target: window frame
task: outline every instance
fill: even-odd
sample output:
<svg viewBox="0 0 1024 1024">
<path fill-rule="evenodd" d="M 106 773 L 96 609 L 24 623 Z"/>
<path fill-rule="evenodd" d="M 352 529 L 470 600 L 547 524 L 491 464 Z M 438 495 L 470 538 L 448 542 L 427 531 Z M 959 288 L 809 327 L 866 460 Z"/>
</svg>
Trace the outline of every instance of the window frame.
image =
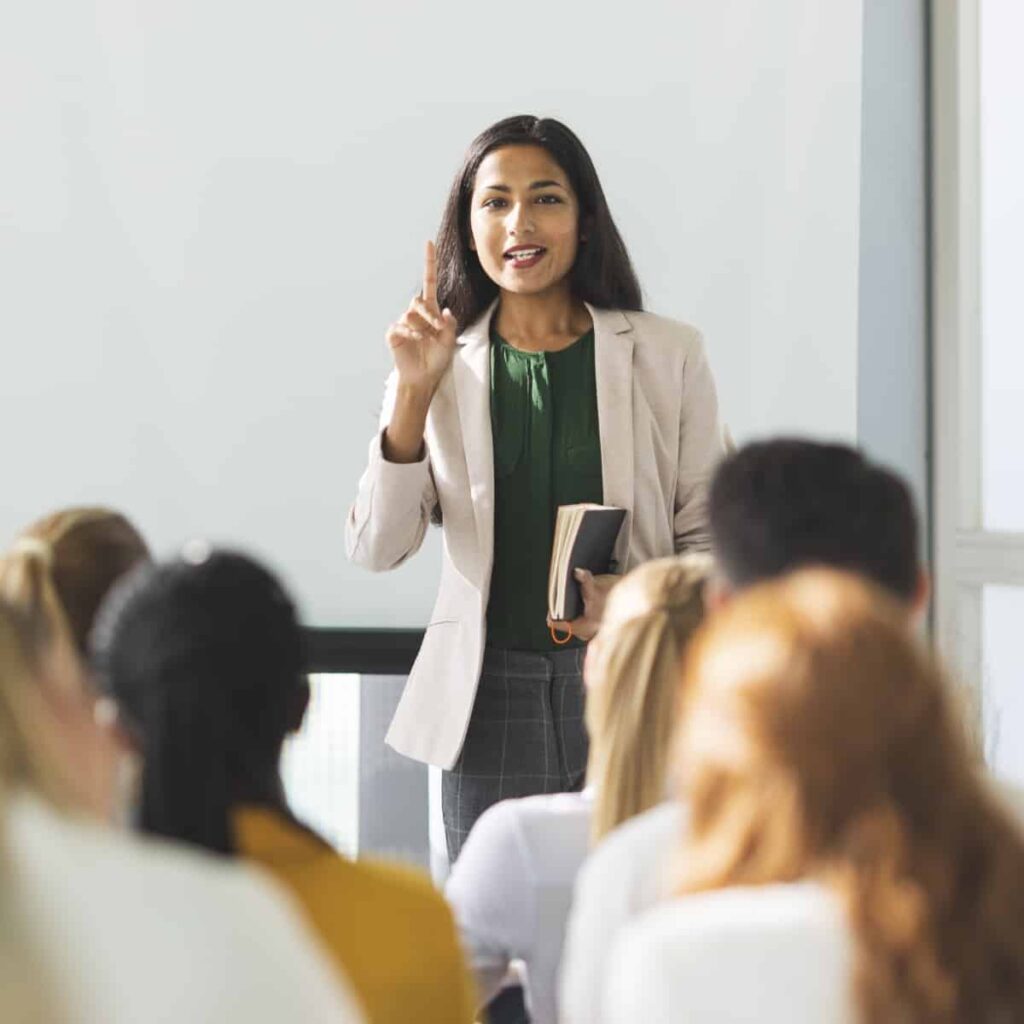
<svg viewBox="0 0 1024 1024">
<path fill-rule="evenodd" d="M 933 492 L 934 635 L 937 647 L 965 687 L 973 705 L 975 728 L 980 739 L 983 698 L 983 587 L 994 584 L 1024 587 L 1024 533 L 984 529 L 982 482 L 982 361 L 983 355 L 981 269 L 981 106 L 980 0 L 934 0 L 931 19 L 932 251 L 933 394 L 932 437 L 934 455 Z"/>
</svg>

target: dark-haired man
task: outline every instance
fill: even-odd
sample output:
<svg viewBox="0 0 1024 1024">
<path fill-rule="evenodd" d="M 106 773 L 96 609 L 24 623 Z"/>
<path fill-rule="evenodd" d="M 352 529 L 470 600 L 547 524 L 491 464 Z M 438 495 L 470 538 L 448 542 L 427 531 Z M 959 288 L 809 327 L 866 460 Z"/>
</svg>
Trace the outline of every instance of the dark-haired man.
<svg viewBox="0 0 1024 1024">
<path fill-rule="evenodd" d="M 867 577 L 905 604 L 915 620 L 926 607 L 929 594 L 928 577 L 919 560 L 919 524 L 909 487 L 896 473 L 870 461 L 850 446 L 797 439 L 779 439 L 749 444 L 723 461 L 716 472 L 709 495 L 709 517 L 717 576 L 710 601 L 716 606 L 737 590 L 811 564 L 849 570 Z"/>
</svg>

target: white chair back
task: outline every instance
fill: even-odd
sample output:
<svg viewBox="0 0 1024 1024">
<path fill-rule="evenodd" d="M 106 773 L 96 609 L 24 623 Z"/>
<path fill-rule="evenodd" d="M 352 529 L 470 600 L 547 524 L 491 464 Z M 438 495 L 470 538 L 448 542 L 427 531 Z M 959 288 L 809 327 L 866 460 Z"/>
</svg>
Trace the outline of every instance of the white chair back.
<svg viewBox="0 0 1024 1024">
<path fill-rule="evenodd" d="M 723 890 L 680 899 L 652 910 L 626 928 L 616 943 L 606 991 L 606 1024 L 685 1024 L 708 1021 L 729 1024 L 851 1024 L 855 1019 L 850 985 L 851 969 L 850 940 L 842 912 L 831 895 L 820 886 L 804 883 Z"/>
</svg>

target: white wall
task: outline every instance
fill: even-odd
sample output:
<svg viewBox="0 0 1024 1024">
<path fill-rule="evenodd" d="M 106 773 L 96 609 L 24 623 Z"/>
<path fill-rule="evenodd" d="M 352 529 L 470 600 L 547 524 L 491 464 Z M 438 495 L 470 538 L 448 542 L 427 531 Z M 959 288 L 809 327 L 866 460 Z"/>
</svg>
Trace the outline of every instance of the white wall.
<svg viewBox="0 0 1024 1024">
<path fill-rule="evenodd" d="M 590 148 L 654 310 L 697 323 L 706 333 L 727 419 L 738 438 L 785 429 L 855 436 L 861 3 L 857 0 L 752 0 L 484 5 L 466 0 L 350 6 L 311 0 L 269 6 L 219 0 L 96 0 L 73 4 L 34 0 L 0 36 L 3 122 L 0 342 L 0 426 L 6 466 L 0 540 L 46 508 L 73 501 L 101 501 L 125 507 L 162 550 L 196 534 L 234 541 L 271 558 L 299 591 L 311 625 L 391 625 L 423 623 L 439 563 L 436 535 L 408 569 L 372 578 L 344 561 L 341 523 L 362 467 L 387 365 L 382 334 L 416 287 L 422 240 L 434 233 L 446 190 L 468 140 L 491 121 L 517 111 L 556 115 L 571 124 Z"/>
<path fill-rule="evenodd" d="M 920 553 L 926 560 L 930 557 L 929 442 L 929 272 L 927 83 L 927 0 L 864 0 L 862 65 L 861 170 L 858 356 L 858 442 L 870 456 L 901 472 L 910 483 L 921 515 Z"/>
</svg>

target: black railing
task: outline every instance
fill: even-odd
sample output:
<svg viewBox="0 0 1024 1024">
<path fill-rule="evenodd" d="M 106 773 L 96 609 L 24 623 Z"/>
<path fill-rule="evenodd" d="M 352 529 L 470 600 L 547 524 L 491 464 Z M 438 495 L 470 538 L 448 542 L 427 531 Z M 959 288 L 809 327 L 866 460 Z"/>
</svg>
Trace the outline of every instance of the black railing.
<svg viewBox="0 0 1024 1024">
<path fill-rule="evenodd" d="M 307 628 L 304 632 L 307 655 L 307 670 L 312 673 L 355 673 L 373 675 L 408 675 L 423 638 L 423 630 L 379 629 Z"/>
</svg>

